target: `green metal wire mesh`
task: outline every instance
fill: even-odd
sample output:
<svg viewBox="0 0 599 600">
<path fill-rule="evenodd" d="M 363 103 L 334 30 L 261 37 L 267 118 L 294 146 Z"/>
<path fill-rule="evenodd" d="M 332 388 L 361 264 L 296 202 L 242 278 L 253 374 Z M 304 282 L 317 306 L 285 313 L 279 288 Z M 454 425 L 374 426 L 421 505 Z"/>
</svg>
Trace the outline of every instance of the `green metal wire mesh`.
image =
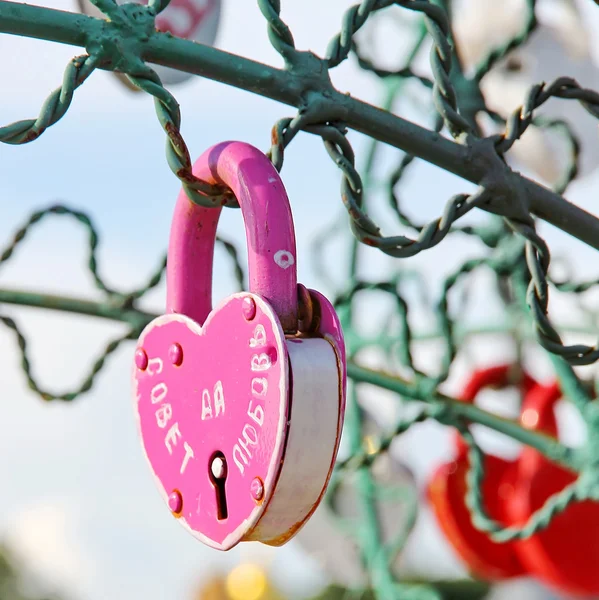
<svg viewBox="0 0 599 600">
<path fill-rule="evenodd" d="M 532 86 L 524 103 L 506 121 L 487 107 L 479 84 L 494 65 L 527 40 L 537 26 L 534 0 L 529 0 L 519 35 L 487 55 L 471 73 L 465 73 L 455 50 L 450 25 L 448 0 L 363 0 L 344 14 L 340 33 L 331 40 L 324 58 L 296 48 L 292 33 L 282 18 L 279 0 L 258 0 L 272 45 L 285 61 L 282 70 L 157 32 L 153 18 L 168 5 L 168 0 L 150 0 L 148 6 L 115 4 L 114 0 L 91 0 L 110 19 L 104 20 L 11 2 L 0 2 L 0 32 L 28 36 L 84 47 L 86 51 L 67 64 L 62 84 L 45 100 L 38 117 L 0 127 L 0 140 L 7 144 L 31 143 L 66 114 L 78 87 L 98 69 L 124 72 L 134 86 L 153 97 L 157 116 L 166 136 L 166 162 L 193 201 L 204 206 L 236 206 L 236 199 L 226 190 L 200 181 L 191 174 L 191 157 L 180 131 L 181 108 L 146 61 L 194 73 L 280 101 L 297 109 L 296 115 L 279 119 L 272 128 L 272 144 L 267 153 L 278 170 L 282 169 L 286 149 L 301 132 L 321 138 L 327 154 L 342 174 L 341 196 L 353 235 L 350 272 L 334 300 L 346 333 L 350 387 L 346 425 L 352 455 L 338 463 L 333 484 L 350 472 L 355 473 L 364 508 L 364 525 L 356 537 L 376 598 L 441 598 L 435 587 L 398 583 L 389 566 L 405 543 L 412 518 L 395 542 L 382 546 L 380 525 L 371 517 L 373 480 L 369 468 L 379 454 L 388 450 L 394 440 L 413 425 L 429 418 L 460 430 L 469 447 L 468 504 L 475 526 L 498 542 L 528 537 L 542 529 L 572 502 L 588 499 L 599 500 L 599 407 L 587 382 L 582 381 L 573 367 L 595 363 L 599 357 L 598 345 L 565 344 L 548 311 L 550 290 L 581 295 L 599 282 L 556 281 L 550 274 L 550 250 L 537 231 L 537 219 L 545 220 L 599 250 L 599 220 L 561 196 L 578 173 L 579 143 L 564 121 L 544 121 L 535 115 L 540 106 L 555 98 L 576 101 L 590 114 L 599 119 L 599 95 L 566 76 Z M 574 404 L 587 426 L 586 441 L 577 449 L 441 393 L 464 339 L 453 291 L 477 271 L 492 273 L 496 294 L 503 300 L 508 325 L 502 327 L 520 343 L 532 337 L 549 355 L 566 397 Z M 139 300 L 162 281 L 166 259 L 160 258 L 154 273 L 142 288 L 125 291 L 110 288 L 99 274 L 97 259 L 98 233 L 88 215 L 64 206 L 53 206 L 32 214 L 0 253 L 0 265 L 10 259 L 35 225 L 50 215 L 73 218 L 89 233 L 88 269 L 104 300 L 95 302 L 0 288 L 0 303 L 33 306 L 94 316 L 127 323 L 129 331 L 106 346 L 76 389 L 58 392 L 45 389 L 37 380 L 28 355 L 28 342 L 14 319 L 0 315 L 1 322 L 15 334 L 28 386 L 45 400 L 73 401 L 90 389 L 109 357 L 122 343 L 134 340 L 154 315 L 139 309 Z M 575 482 L 554 496 L 522 526 L 506 528 L 486 515 L 481 496 L 484 454 L 469 431 L 470 424 L 481 424 L 531 447 L 580 475 Z M 405 290 L 416 277 L 406 260 L 456 236 L 476 237 L 486 250 L 482 255 L 468 260 L 443 282 L 441 297 L 431 305 L 438 326 L 434 336 L 443 354 L 440 371 L 428 374 L 415 366 L 411 351 L 418 336 L 409 322 L 410 306 Z M 571 161 L 552 191 L 508 168 L 504 157 L 532 124 L 560 129 L 571 145 Z M 405 211 L 399 193 L 404 176 L 419 159 L 427 161 L 478 185 L 475 193 L 451 196 L 439 218 L 424 224 L 413 221 Z M 419 14 L 418 33 L 403 62 L 392 70 L 375 65 L 355 36 L 374 14 L 393 6 Z M 402 401 L 414 401 L 421 408 L 378 441 L 376 453 L 365 451 L 362 434 L 363 414 L 357 400 L 361 384 L 370 384 L 397 394 Z M 360 67 L 380 79 L 384 94 L 378 109 L 333 88 L 328 73 L 353 54 Z M 399 149 L 396 168 L 377 187 L 383 191 L 400 227 L 399 234 L 385 235 L 369 215 L 375 181 L 376 154 L 383 144 Z M 429 130 L 394 115 L 391 108 L 409 81 L 419 81 L 436 108 Z M 356 299 L 375 291 L 393 300 L 393 327 L 388 322 L 374 335 L 361 331 L 356 318 Z M 357 276 L 365 245 L 397 259 L 396 275 L 385 280 L 370 280 Z M 316 267 L 324 270 L 320 260 L 336 233 L 347 227 L 345 220 L 324 230 L 313 247 Z M 358 169 L 347 130 L 355 130 L 372 138 L 362 168 Z M 363 366 L 359 353 L 370 347 L 381 349 L 390 361 L 385 372 Z M 432 79 L 418 74 L 414 62 L 425 43 L 431 39 Z M 503 134 L 484 137 L 475 119 L 483 112 L 505 128 Z M 233 243 L 221 239 L 241 288 L 245 277 Z M 482 225 L 462 225 L 460 219 L 475 209 L 490 213 Z"/>
</svg>

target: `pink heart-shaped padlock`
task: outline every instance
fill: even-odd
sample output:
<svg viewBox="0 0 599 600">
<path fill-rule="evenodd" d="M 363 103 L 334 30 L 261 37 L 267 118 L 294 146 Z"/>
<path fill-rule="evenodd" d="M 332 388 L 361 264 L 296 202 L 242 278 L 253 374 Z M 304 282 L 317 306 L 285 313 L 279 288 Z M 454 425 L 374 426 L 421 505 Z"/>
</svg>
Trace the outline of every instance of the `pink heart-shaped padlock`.
<svg viewBox="0 0 599 600">
<path fill-rule="evenodd" d="M 315 510 L 326 488 L 338 450 L 345 403 L 346 367 L 342 332 L 335 310 L 322 294 L 297 285 L 294 230 L 289 202 L 279 175 L 266 156 L 254 147 L 238 142 L 225 142 L 210 149 L 194 164 L 194 175 L 206 181 L 228 185 L 238 199 L 247 231 L 250 291 L 232 295 L 212 311 L 211 307 L 213 251 L 220 208 L 203 208 L 192 203 L 183 190 L 179 196 L 172 225 L 167 266 L 167 313 L 153 320 L 142 333 L 135 356 L 134 379 L 135 408 L 144 449 L 162 495 L 172 512 L 191 533 L 211 547 L 227 550 L 241 541 L 259 541 L 272 545 L 282 545 L 294 535 Z M 298 294 L 302 303 L 298 322 Z"/>
</svg>

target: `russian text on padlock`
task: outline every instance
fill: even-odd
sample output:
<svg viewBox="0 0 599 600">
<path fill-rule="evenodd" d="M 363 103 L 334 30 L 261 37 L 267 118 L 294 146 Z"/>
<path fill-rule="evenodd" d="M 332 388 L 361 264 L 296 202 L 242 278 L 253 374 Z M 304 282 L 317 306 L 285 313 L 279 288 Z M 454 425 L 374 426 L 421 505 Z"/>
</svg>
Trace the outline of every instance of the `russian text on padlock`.
<svg viewBox="0 0 599 600">
<path fill-rule="evenodd" d="M 304 311 L 312 316 L 299 321 L 295 238 L 289 201 L 278 173 L 264 154 L 245 143 L 227 142 L 209 149 L 194 165 L 194 175 L 206 181 L 228 185 L 238 199 L 244 219 L 248 248 L 250 291 L 230 296 L 215 309 L 211 309 L 213 253 L 220 208 L 203 208 L 193 204 L 182 190 L 177 201 L 171 232 L 167 265 L 167 313 L 153 320 L 140 335 L 134 364 L 134 404 L 144 450 L 161 494 L 180 523 L 205 544 L 226 551 L 241 541 L 258 541 L 272 545 L 285 544 L 301 527 L 320 503 L 331 474 L 338 449 L 345 406 L 345 351 L 341 327 L 334 309 L 323 295 L 301 287 Z"/>
</svg>

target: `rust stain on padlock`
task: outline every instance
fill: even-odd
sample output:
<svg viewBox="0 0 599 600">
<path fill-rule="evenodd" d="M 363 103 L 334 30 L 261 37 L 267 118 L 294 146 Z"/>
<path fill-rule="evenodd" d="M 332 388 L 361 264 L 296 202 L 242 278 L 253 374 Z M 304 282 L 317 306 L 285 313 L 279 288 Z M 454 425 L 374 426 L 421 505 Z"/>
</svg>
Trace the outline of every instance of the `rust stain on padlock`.
<svg viewBox="0 0 599 600">
<path fill-rule="evenodd" d="M 307 332 L 312 331 L 317 328 L 313 328 L 314 310 L 314 305 L 312 297 L 307 289 L 302 284 L 298 284 L 298 320 L 299 318 L 298 329 L 302 332 Z"/>
</svg>

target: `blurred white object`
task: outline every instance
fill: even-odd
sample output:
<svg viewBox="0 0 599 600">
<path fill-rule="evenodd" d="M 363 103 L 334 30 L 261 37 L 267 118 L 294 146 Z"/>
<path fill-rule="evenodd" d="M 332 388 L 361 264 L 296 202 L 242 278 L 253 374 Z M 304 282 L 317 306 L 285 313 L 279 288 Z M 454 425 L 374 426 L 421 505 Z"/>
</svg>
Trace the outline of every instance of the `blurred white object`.
<svg viewBox="0 0 599 600">
<path fill-rule="evenodd" d="M 52 588 L 56 591 L 66 591 L 80 597 L 85 597 L 85 583 L 93 574 L 95 566 L 77 528 L 78 514 L 71 503 L 42 503 L 25 506 L 13 516 L 7 530 L 3 533 L 4 540 L 15 557 L 32 576 L 46 587 Z M 0 597 L 6 598 L 1 592 Z"/>
<path fill-rule="evenodd" d="M 590 39 L 596 44 L 599 39 L 599 28 L 593 26 L 579 11 L 577 2 L 567 0 L 539 0 L 537 7 L 539 25 L 526 44 L 515 50 L 496 64 L 481 82 L 481 89 L 489 108 L 506 118 L 519 106 L 523 104 L 532 85 L 542 82 L 551 83 L 560 76 L 572 77 L 583 87 L 595 88 L 599 83 L 599 68 L 591 54 Z M 453 26 L 457 49 L 466 71 L 470 71 L 493 49 L 501 46 L 521 31 L 528 8 L 525 0 L 454 0 Z M 531 126 L 519 141 L 515 143 L 508 157 L 517 167 L 531 171 L 549 185 L 554 185 L 562 178 L 569 163 L 570 145 L 561 132 Z M 534 114 L 547 119 L 565 119 L 580 142 L 582 155 L 579 164 L 579 177 L 585 177 L 599 166 L 599 123 L 573 100 L 551 99 Z M 486 135 L 499 131 L 487 120 L 481 119 L 481 126 Z M 580 4 L 586 4 L 598 14 L 595 23 L 599 26 L 599 7 L 589 0 L 580 0 Z"/>
<path fill-rule="evenodd" d="M 363 567 L 361 556 L 354 539 L 347 531 L 348 520 L 355 534 L 364 528 L 361 503 L 357 486 L 357 473 L 345 473 L 333 496 L 336 513 L 332 511 L 327 502 L 322 502 L 312 517 L 293 540 L 314 559 L 334 582 L 343 586 L 350 587 L 367 585 L 368 577 Z M 406 497 L 412 495 L 415 502 L 417 494 L 414 477 L 411 471 L 389 453 L 379 455 L 370 469 L 378 495 L 373 500 L 383 544 L 389 544 L 406 528 L 409 515 Z M 393 571 L 398 572 L 401 553 L 393 563 Z M 367 453 L 370 441 L 374 438 L 366 437 L 365 443 Z"/>
<path fill-rule="evenodd" d="M 221 7 L 221 0 L 171 0 L 170 5 L 156 17 L 156 26 L 159 31 L 167 31 L 176 36 L 206 45 L 213 45 L 216 39 L 220 19 Z M 194 75 L 158 65 L 151 65 L 166 87 L 180 84 L 190 79 Z M 88 0 L 78 0 L 79 10 L 88 15 L 101 18 L 107 17 Z M 129 2 L 140 4 L 147 4 L 147 0 L 116 0 L 119 5 Z M 137 90 L 124 75 L 118 74 L 120 80 L 124 82 L 130 89 Z"/>
<path fill-rule="evenodd" d="M 485 600 L 559 600 L 552 592 L 544 588 L 533 579 L 523 578 L 509 581 L 501 582 L 493 586 Z"/>
<path fill-rule="evenodd" d="M 589 33 L 589 45 L 590 53 L 596 65 L 599 66 L 599 6 L 592 0 L 573 0 L 586 26 Z"/>
</svg>

